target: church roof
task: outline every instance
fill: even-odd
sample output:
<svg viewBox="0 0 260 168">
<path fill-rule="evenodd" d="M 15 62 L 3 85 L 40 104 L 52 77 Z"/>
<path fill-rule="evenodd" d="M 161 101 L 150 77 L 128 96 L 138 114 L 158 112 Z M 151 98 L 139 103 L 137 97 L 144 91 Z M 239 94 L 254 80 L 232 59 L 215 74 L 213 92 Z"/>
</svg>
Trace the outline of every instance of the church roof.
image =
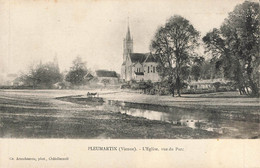
<svg viewBox="0 0 260 168">
<path fill-rule="evenodd" d="M 149 54 L 141 53 L 131 53 L 130 56 L 132 64 L 133 63 L 137 63 L 138 62 L 143 63 L 144 62 L 146 58 Z"/>
<path fill-rule="evenodd" d="M 147 58 L 146 58 L 145 62 L 157 62 L 156 58 L 151 54 L 148 54 Z"/>
<path fill-rule="evenodd" d="M 100 70 L 97 70 L 96 73 L 97 77 L 117 77 L 117 75 L 115 71 Z"/>
<path fill-rule="evenodd" d="M 131 53 L 130 56 L 132 63 L 137 63 L 137 62 L 141 63 L 146 62 L 157 62 L 156 58 L 150 53 Z"/>
</svg>

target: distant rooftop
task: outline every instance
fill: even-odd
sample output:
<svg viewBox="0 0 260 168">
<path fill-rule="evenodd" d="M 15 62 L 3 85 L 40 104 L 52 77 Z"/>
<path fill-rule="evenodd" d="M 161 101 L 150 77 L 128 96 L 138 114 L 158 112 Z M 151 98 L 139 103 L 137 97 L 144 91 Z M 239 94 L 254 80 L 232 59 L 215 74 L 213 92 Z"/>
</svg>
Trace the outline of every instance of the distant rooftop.
<svg viewBox="0 0 260 168">
<path fill-rule="evenodd" d="M 100 70 L 97 70 L 96 73 L 97 77 L 113 77 L 117 78 L 118 77 L 115 71 Z"/>
</svg>

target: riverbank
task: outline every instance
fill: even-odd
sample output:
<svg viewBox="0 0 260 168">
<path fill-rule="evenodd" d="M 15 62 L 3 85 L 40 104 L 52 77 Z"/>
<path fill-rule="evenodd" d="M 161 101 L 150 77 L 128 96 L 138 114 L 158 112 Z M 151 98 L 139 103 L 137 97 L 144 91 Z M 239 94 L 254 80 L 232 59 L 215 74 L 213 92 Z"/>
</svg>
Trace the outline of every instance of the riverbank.
<svg viewBox="0 0 260 168">
<path fill-rule="evenodd" d="M 169 123 L 175 126 L 181 126 L 199 130 L 204 130 L 220 134 L 219 137 L 226 138 L 260 138 L 260 131 L 260 117 L 259 113 L 246 112 L 240 111 L 226 111 L 207 108 L 202 109 L 186 107 L 181 107 L 162 105 L 158 104 L 140 103 L 129 102 L 125 101 L 113 100 L 107 100 L 103 102 L 103 98 L 92 98 L 85 96 L 67 96 L 58 98 L 60 100 L 71 102 L 79 104 L 83 104 L 97 107 L 98 109 L 117 113 L 119 112 L 124 115 L 133 116 L 137 118 L 139 117 L 150 120 L 155 121 L 160 121 L 164 123 Z M 96 99 L 101 99 L 103 103 L 96 104 Z"/>
<path fill-rule="evenodd" d="M 160 121 L 149 120 L 141 117 L 136 117 L 125 114 L 112 112 L 104 109 L 98 109 L 94 107 L 58 100 L 54 98 L 59 97 L 73 95 L 86 95 L 88 91 L 82 90 L 19 90 L 1 90 L 0 93 L 0 137 L 5 138 L 70 138 L 93 139 L 102 138 L 125 139 L 191 139 L 236 138 L 256 138 L 259 136 L 249 137 L 245 136 L 241 137 L 234 137 L 220 134 L 215 132 L 192 128 Z M 93 92 L 98 92 L 100 97 L 115 99 L 120 99 L 126 101 L 148 102 L 156 104 L 167 104 L 181 106 L 184 104 L 197 105 L 210 105 L 210 100 L 205 102 L 195 97 L 191 98 L 185 97 L 175 98 L 164 96 L 153 96 L 130 92 L 123 92 L 116 90 L 104 90 L 100 91 L 90 91 Z M 256 101 L 251 99 L 243 99 L 238 106 L 242 109 L 243 105 L 240 105 L 246 103 L 251 107 L 251 111 L 255 113 Z M 250 131 L 254 131 L 257 136 L 259 133 L 259 126 L 253 126 Z M 228 100 L 225 103 L 237 102 L 238 100 Z M 214 103 L 221 104 L 220 101 Z M 186 99 L 191 100 L 186 102 Z"/>
<path fill-rule="evenodd" d="M 161 105 L 163 106 L 182 107 L 198 109 L 211 109 L 219 111 L 245 112 L 255 114 L 260 114 L 260 98 L 253 98 L 239 95 L 239 92 L 224 92 L 204 94 L 183 94 L 182 97 L 162 96 L 141 94 L 137 92 L 129 91 L 125 91 L 123 92 L 114 92 L 110 93 L 100 94 L 100 96 L 109 100 L 113 100 L 129 102 L 137 103 L 150 104 Z"/>
<path fill-rule="evenodd" d="M 64 138 L 97 139 L 102 138 L 125 139 L 174 139 L 179 138 L 183 139 L 202 138 L 218 138 L 221 136 L 215 133 L 201 130 L 197 130 L 180 126 L 175 126 L 171 124 L 158 121 L 153 121 L 146 119 L 102 110 L 98 110 L 94 108 L 79 104 L 56 100 L 55 97 L 74 93 L 79 95 L 80 91 L 75 92 L 69 91 L 65 94 L 61 91 L 11 91 L 2 91 L 0 93 L 0 138 Z"/>
</svg>

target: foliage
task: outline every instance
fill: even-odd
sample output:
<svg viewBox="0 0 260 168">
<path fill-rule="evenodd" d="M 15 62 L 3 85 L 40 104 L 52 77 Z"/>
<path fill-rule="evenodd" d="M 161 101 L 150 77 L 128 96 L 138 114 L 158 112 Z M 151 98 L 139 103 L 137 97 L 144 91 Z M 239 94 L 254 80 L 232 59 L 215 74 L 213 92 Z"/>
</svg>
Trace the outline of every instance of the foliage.
<svg viewBox="0 0 260 168">
<path fill-rule="evenodd" d="M 205 60 L 202 64 L 200 68 L 200 78 L 203 79 L 207 79 L 222 78 L 223 76 L 222 72 L 217 69 L 216 70 L 215 62 L 211 60 Z"/>
<path fill-rule="evenodd" d="M 174 88 L 176 88 L 179 96 L 180 96 L 180 91 L 182 84 L 183 79 L 187 74 L 183 67 L 187 66 L 190 61 L 190 58 L 194 56 L 193 52 L 195 48 L 198 44 L 199 32 L 192 26 L 188 20 L 180 16 L 176 15 L 171 17 L 164 26 L 160 27 L 156 33 L 154 38 L 151 43 L 151 50 L 155 52 L 155 56 L 159 63 L 158 68 L 160 76 L 161 74 L 162 79 L 167 81 L 171 89 L 171 93 L 172 93 L 174 97 Z"/>
<path fill-rule="evenodd" d="M 72 84 L 77 86 L 85 84 L 86 82 L 84 78 L 85 76 L 88 72 L 87 68 L 86 67 L 86 63 L 82 61 L 83 60 L 79 57 L 77 57 L 77 58 L 73 60 L 73 65 L 70 69 L 70 70 L 67 74 L 65 80 L 71 83 Z"/>
<path fill-rule="evenodd" d="M 191 69 L 190 76 L 192 76 L 194 80 L 198 81 L 199 77 L 200 78 L 202 70 L 202 66 L 205 61 L 206 60 L 202 57 L 195 57 L 193 61 L 193 66 L 192 64 Z"/>
<path fill-rule="evenodd" d="M 129 83 L 125 83 L 121 85 L 120 88 L 123 89 L 130 89 L 131 87 L 131 85 Z"/>
<path fill-rule="evenodd" d="M 138 89 L 142 90 L 146 90 L 149 89 L 153 87 L 153 83 L 150 81 L 143 81 L 137 82 L 135 81 L 130 83 L 130 87 L 131 89 L 140 90 Z"/>
<path fill-rule="evenodd" d="M 259 96 L 259 68 L 260 64 L 259 49 L 259 36 L 260 32 L 259 23 L 259 4 L 255 2 L 249 2 L 247 1 L 242 4 L 236 6 L 233 12 L 230 13 L 228 17 L 219 29 L 214 29 L 206 35 L 203 39 L 207 49 L 207 52 L 211 52 L 213 56 L 212 62 L 215 62 L 216 67 L 219 71 L 223 71 L 225 77 L 235 81 L 238 88 L 241 94 L 249 93 L 248 88 L 249 87 L 251 91 L 251 95 L 255 96 Z"/>
<path fill-rule="evenodd" d="M 59 67 L 55 64 L 51 62 L 50 63 L 42 64 L 41 63 L 35 66 L 31 65 L 29 69 L 29 72 L 20 76 L 20 81 L 22 81 L 25 86 L 31 86 L 34 88 L 52 88 L 53 84 L 62 81 L 63 78 L 61 73 L 59 71 Z"/>
<path fill-rule="evenodd" d="M 199 77 L 200 77 L 201 67 L 198 65 L 193 65 L 191 68 L 191 76 L 193 76 L 194 80 L 198 81 Z"/>
</svg>

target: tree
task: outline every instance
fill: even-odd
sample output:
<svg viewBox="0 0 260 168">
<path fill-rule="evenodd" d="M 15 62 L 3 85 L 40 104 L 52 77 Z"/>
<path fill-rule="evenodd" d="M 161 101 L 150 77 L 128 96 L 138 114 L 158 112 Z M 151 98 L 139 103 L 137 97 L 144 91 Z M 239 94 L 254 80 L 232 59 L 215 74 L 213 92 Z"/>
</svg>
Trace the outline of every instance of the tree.
<svg viewBox="0 0 260 168">
<path fill-rule="evenodd" d="M 151 50 L 155 52 L 155 55 L 159 63 L 158 67 L 159 73 L 162 77 L 163 80 L 167 80 L 169 84 L 171 92 L 174 97 L 174 88 L 176 87 L 178 96 L 181 96 L 180 90 L 182 86 L 183 80 L 184 75 L 182 71 L 183 67 L 187 66 L 190 60 L 190 58 L 194 56 L 194 50 L 198 45 L 199 32 L 191 25 L 189 21 L 182 17 L 177 15 L 171 17 L 165 25 L 159 28 L 155 35 L 154 39 L 152 41 L 151 46 Z"/>
<path fill-rule="evenodd" d="M 200 74 L 201 79 L 210 79 L 214 78 L 216 73 L 214 73 L 215 70 L 214 63 L 213 63 L 209 60 L 205 60 L 202 65 L 201 68 L 201 76 Z"/>
<path fill-rule="evenodd" d="M 84 78 L 85 76 L 88 72 L 88 71 L 86 67 L 86 63 L 82 61 L 81 57 L 77 57 L 77 58 L 73 60 L 73 65 L 70 69 L 70 70 L 67 74 L 65 80 L 71 83 L 72 84 L 77 86 L 85 84 L 85 82 L 86 82 Z"/>
<path fill-rule="evenodd" d="M 254 2 L 249 2 L 247 1 L 242 4 L 236 6 L 233 12 L 231 12 L 225 22 L 221 25 L 220 29 L 213 29 L 213 31 L 208 33 L 203 39 L 203 40 L 206 45 L 207 51 L 213 53 L 213 59 L 216 63 L 216 67 L 223 70 L 224 76 L 229 79 L 234 80 L 241 94 L 245 93 L 249 94 L 248 87 L 250 87 L 251 92 L 250 94 L 254 96 L 259 96 L 259 78 L 256 76 L 259 76 L 259 66 L 260 62 L 259 51 L 259 36 L 260 32 L 259 21 L 259 4 Z"/>
<path fill-rule="evenodd" d="M 194 79 L 194 80 L 198 81 L 198 80 L 201 76 L 202 66 L 205 61 L 206 60 L 202 57 L 195 57 L 193 61 L 193 65 L 191 66 L 191 70 L 190 74 Z"/>
<path fill-rule="evenodd" d="M 201 67 L 197 65 L 193 65 L 191 68 L 191 76 L 193 76 L 194 80 L 198 81 L 198 80 L 200 76 Z"/>
<path fill-rule="evenodd" d="M 43 64 L 41 63 L 35 66 L 33 65 L 32 64 L 29 68 L 29 72 L 22 75 L 21 74 L 20 80 L 27 86 L 31 86 L 34 88 L 52 88 L 53 84 L 62 81 L 63 76 L 62 75 L 59 70 L 59 67 L 55 64 L 52 62 L 51 62 Z"/>
</svg>

